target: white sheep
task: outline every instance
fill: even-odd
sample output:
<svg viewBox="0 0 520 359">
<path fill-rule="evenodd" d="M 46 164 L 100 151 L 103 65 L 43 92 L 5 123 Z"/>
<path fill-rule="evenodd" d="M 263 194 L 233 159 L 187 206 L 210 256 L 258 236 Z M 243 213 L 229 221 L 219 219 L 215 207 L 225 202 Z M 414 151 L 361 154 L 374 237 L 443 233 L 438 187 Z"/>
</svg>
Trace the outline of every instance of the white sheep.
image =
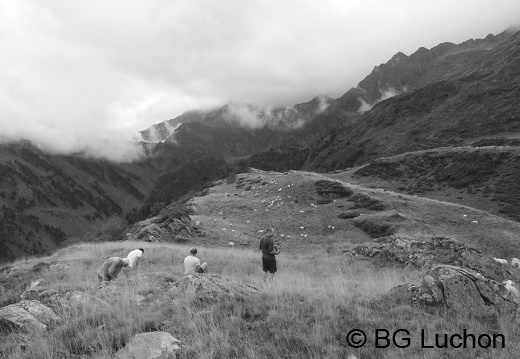
<svg viewBox="0 0 520 359">
<path fill-rule="evenodd" d="M 228 246 L 232 248 L 233 247 L 235 246 L 234 242 L 230 242 L 229 241 Z"/>
<path fill-rule="evenodd" d="M 511 293 L 518 299 L 520 300 L 520 294 L 518 290 L 515 286 L 515 283 L 511 280 L 504 280 L 503 283 L 506 289 Z"/>
<path fill-rule="evenodd" d="M 494 261 L 503 265 L 507 265 L 508 264 L 507 260 L 499 258 L 497 258 L 493 257 L 494 260 L 496 260 Z"/>
<path fill-rule="evenodd" d="M 474 224 L 478 224 L 478 221 L 474 220 L 470 223 Z"/>
<path fill-rule="evenodd" d="M 520 268 L 520 259 L 516 258 L 513 258 L 511 261 L 511 266 L 516 268 Z"/>
</svg>

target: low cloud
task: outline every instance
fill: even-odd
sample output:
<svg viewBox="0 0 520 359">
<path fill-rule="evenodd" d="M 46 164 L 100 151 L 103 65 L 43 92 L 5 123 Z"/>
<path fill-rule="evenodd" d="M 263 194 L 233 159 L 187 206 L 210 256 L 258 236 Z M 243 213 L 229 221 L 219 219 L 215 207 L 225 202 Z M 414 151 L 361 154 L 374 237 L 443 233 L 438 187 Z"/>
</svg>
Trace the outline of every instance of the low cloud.
<svg viewBox="0 0 520 359">
<path fill-rule="evenodd" d="M 319 106 L 317 111 L 315 112 L 318 114 L 324 112 L 329 106 L 329 98 L 326 96 L 322 94 L 321 93 L 318 97 L 319 102 Z"/>
<path fill-rule="evenodd" d="M 405 87 L 401 90 L 397 90 L 393 88 L 389 88 L 381 92 L 381 96 L 375 101 L 371 103 L 367 103 L 366 101 L 361 98 L 358 98 L 358 100 L 361 104 L 357 112 L 360 115 L 370 110 L 378 103 L 389 98 L 393 97 L 406 92 L 407 92 Z"/>
<path fill-rule="evenodd" d="M 99 134 L 85 133 L 85 136 L 81 136 L 73 131 L 62 131 L 62 129 L 50 125 L 46 125 L 39 122 L 36 122 L 31 125 L 20 129 L 14 127 L 9 129 L 3 128 L 0 135 L 0 144 L 5 143 L 16 142 L 22 139 L 28 139 L 39 148 L 44 151 L 55 154 L 76 154 L 88 157 L 103 158 L 110 161 L 121 162 L 130 162 L 139 159 L 145 154 L 138 143 L 127 140 L 118 133 L 120 132 Z"/>
<path fill-rule="evenodd" d="M 154 143 L 164 142 L 166 138 L 172 135 L 175 131 L 181 124 L 180 123 L 173 125 L 169 121 L 165 121 L 158 124 L 153 125 L 144 131 L 140 131 L 137 135 L 134 136 L 134 141 L 141 141 L 145 142 Z"/>
<path fill-rule="evenodd" d="M 246 105 L 228 104 L 226 109 L 226 113 L 223 117 L 230 122 L 237 122 L 242 126 L 247 127 L 253 129 L 259 129 L 265 127 L 269 121 L 270 117 L 270 111 L 261 107 L 257 107 L 252 105 Z"/>
<path fill-rule="evenodd" d="M 295 108 L 291 107 L 277 108 L 244 104 L 233 104 L 235 103 L 226 105 L 227 112 L 224 118 L 230 122 L 238 123 L 239 125 L 253 129 L 260 129 L 265 127 L 284 131 L 300 128 L 309 120 L 304 115 L 299 113 Z"/>
</svg>

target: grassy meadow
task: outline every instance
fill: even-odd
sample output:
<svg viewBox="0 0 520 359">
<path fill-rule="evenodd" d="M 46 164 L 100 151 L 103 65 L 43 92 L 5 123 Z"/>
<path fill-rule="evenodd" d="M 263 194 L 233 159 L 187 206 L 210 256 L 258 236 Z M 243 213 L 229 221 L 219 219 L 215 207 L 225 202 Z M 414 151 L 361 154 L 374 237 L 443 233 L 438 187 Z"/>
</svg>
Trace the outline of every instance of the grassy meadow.
<svg viewBox="0 0 520 359">
<path fill-rule="evenodd" d="M 479 321 L 462 312 L 456 317 L 424 312 L 407 304 L 389 305 L 387 294 L 394 286 L 405 283 L 418 283 L 423 273 L 396 268 L 378 268 L 368 262 L 348 256 L 306 256 L 285 254 L 278 255 L 279 272 L 271 285 L 264 285 L 259 251 L 240 248 L 199 248 L 198 258 L 210 264 L 209 272 L 219 274 L 227 278 L 256 286 L 260 294 L 245 298 L 227 298 L 214 303 L 202 303 L 192 295 L 174 296 L 167 291 L 168 283 L 182 276 L 181 264 L 190 246 L 160 243 L 108 242 L 67 247 L 47 258 L 31 258 L 14 263 L 21 274 L 16 277 L 17 286 L 11 283 L 11 290 L 3 290 L 0 300 L 5 305 L 13 301 L 31 280 L 44 277 L 45 285 L 62 293 L 73 290 L 86 292 L 106 301 L 108 306 L 93 302 L 81 308 L 54 307 L 63 320 L 46 333 L 33 333 L 29 339 L 22 333 L 6 334 L 0 344 L 1 358 L 110 358 L 135 334 L 147 331 L 168 331 L 184 344 L 180 356 L 186 358 L 348 358 L 353 356 L 360 358 L 513 358 L 520 352 L 520 335 L 516 325 L 506 318 L 496 321 Z M 422 328 L 432 337 L 436 333 L 459 333 L 464 329 L 476 333 L 503 333 L 506 338 L 505 349 L 453 349 L 421 348 L 419 334 Z M 110 256 L 124 256 L 137 246 L 145 249 L 137 275 L 128 278 L 121 272 L 115 285 L 99 290 L 96 269 Z M 411 345 L 406 349 L 392 345 L 387 348 L 375 348 L 374 329 L 396 330 L 405 328 L 410 333 Z M 369 335 L 364 348 L 352 349 L 346 342 L 347 333 L 353 329 L 361 329 Z M 41 261 L 56 261 L 70 263 L 71 267 L 63 269 L 45 269 L 35 274 L 29 269 Z M 144 298 L 139 306 L 136 297 Z"/>
</svg>

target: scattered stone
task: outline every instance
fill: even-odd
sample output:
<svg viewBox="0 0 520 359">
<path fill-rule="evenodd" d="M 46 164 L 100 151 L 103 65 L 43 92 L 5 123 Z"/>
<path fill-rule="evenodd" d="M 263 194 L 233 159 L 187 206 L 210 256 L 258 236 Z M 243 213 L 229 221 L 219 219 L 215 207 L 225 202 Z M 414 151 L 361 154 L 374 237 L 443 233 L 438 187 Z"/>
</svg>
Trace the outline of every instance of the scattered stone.
<svg viewBox="0 0 520 359">
<path fill-rule="evenodd" d="M 181 348 L 180 341 L 167 332 L 149 332 L 135 335 L 126 346 L 117 352 L 115 356 L 116 359 L 169 359 L 176 358 L 178 352 Z"/>
</svg>

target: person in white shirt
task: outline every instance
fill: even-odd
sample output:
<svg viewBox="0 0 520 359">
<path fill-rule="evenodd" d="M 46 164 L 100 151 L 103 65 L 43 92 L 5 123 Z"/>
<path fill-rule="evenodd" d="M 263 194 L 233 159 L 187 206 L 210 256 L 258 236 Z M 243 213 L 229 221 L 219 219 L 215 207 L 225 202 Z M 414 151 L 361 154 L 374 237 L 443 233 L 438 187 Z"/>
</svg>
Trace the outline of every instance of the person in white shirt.
<svg viewBox="0 0 520 359">
<path fill-rule="evenodd" d="M 199 259 L 196 257 L 197 251 L 198 250 L 194 247 L 190 249 L 190 255 L 187 256 L 184 260 L 183 264 L 184 274 L 187 275 L 192 275 L 198 273 L 203 273 L 205 272 L 208 265 L 209 264 L 205 263 L 201 264 Z"/>
<path fill-rule="evenodd" d="M 128 272 L 137 272 L 138 264 L 141 257 L 144 253 L 144 249 L 143 248 L 139 248 L 132 251 L 127 255 L 127 259 L 129 260 L 129 264 L 126 272 L 125 273 L 128 277 Z"/>
</svg>

